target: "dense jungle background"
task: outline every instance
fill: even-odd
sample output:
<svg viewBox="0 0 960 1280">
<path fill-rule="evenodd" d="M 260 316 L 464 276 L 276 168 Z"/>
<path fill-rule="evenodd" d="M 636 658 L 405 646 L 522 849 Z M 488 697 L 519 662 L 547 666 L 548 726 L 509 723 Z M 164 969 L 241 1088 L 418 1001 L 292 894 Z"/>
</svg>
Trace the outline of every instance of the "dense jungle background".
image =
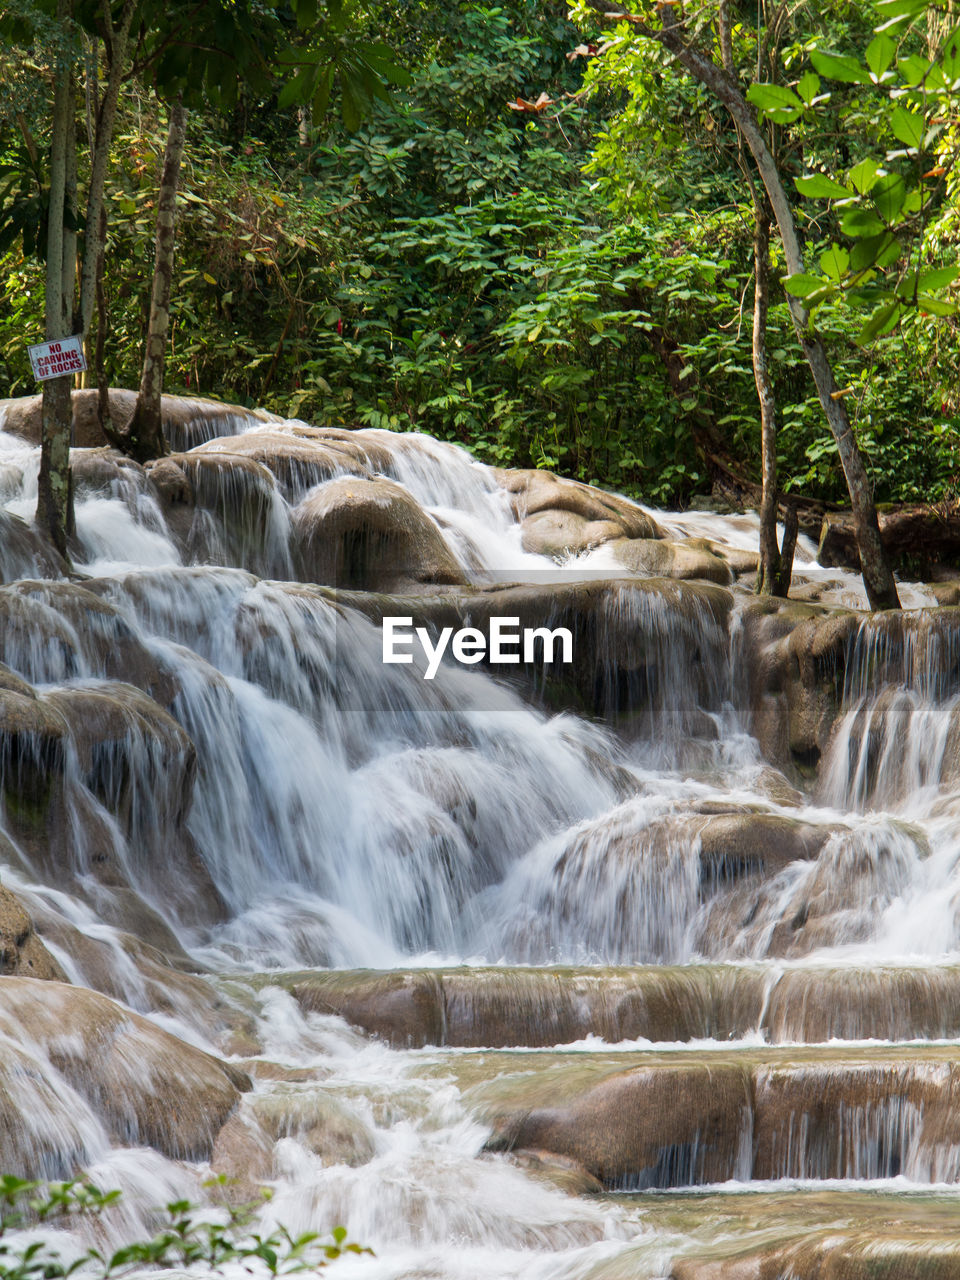
<svg viewBox="0 0 960 1280">
<path fill-rule="evenodd" d="M 165 388 L 326 422 L 421 430 L 467 445 L 483 462 L 549 468 L 662 505 L 686 505 L 711 489 L 711 457 L 751 480 L 759 479 L 759 418 L 751 359 L 753 206 L 736 136 L 717 104 L 654 44 L 591 36 L 588 9 L 574 26 L 562 1 L 437 6 L 397 0 L 343 10 L 348 34 L 382 42 L 401 71 L 389 91 L 357 104 L 328 82 L 326 100 L 304 108 L 278 75 L 251 77 L 190 113 L 180 185 L 178 243 Z M 955 317 L 904 307 L 893 330 L 862 346 L 863 306 L 841 289 L 818 313 L 879 502 L 952 499 L 960 483 L 960 334 Z M 4 20 L 20 20 L 20 41 L 6 44 L 0 107 L 0 385 L 10 397 L 34 390 L 24 346 L 43 337 L 44 153 L 50 121 L 49 80 L 40 56 L 42 7 L 13 4 Z M 136 386 L 150 301 L 155 203 L 168 114 L 146 75 L 131 72 L 123 88 L 107 180 L 108 216 L 103 295 L 106 375 L 113 385 Z M 859 161 L 898 146 L 886 96 L 850 77 L 832 84 L 799 119 L 786 110 L 770 126 L 783 174 L 854 171 Z M 769 349 L 779 417 L 779 476 L 784 490 L 835 500 L 845 496 L 836 454 L 776 278 L 771 298 Z M 877 21 L 871 7 L 833 1 L 791 8 L 776 58 L 784 85 L 795 84 L 812 48 L 863 55 Z M 945 171 L 907 248 L 919 265 L 955 258 L 960 187 L 943 156 L 956 142 L 955 118 L 915 158 Z M 836 205 L 797 197 L 798 215 L 814 260 L 838 240 Z M 737 6 L 737 53 L 749 81 L 759 30 Z M 773 276 L 785 274 L 774 243 Z"/>
</svg>

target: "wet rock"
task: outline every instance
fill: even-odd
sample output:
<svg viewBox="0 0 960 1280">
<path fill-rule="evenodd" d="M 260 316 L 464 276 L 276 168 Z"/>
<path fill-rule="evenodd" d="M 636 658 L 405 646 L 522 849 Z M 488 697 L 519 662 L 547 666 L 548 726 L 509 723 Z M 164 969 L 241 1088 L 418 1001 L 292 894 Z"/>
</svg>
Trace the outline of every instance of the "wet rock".
<svg viewBox="0 0 960 1280">
<path fill-rule="evenodd" d="M 547 556 L 559 560 L 569 555 L 578 555 L 606 542 L 624 538 L 623 525 L 611 520 L 589 520 L 575 512 L 560 510 L 543 510 L 527 517 L 521 523 L 523 549 L 528 552 Z"/>
<path fill-rule="evenodd" d="M 14 977 L 0 979 L 0 1027 L 13 1043 L 38 1048 L 56 1071 L 85 1099 L 120 1144 L 150 1145 L 173 1158 L 201 1160 L 210 1158 L 214 1139 L 250 1082 L 246 1075 L 189 1045 L 97 993 L 59 983 Z M 17 1115 L 5 1113 L 2 1127 L 16 1127 Z M 12 1100 L 0 1090 L 0 1107 L 8 1108 Z"/>
<path fill-rule="evenodd" d="M 414 626 L 427 626 L 432 633 L 446 626 L 488 628 L 491 617 L 518 617 L 520 628 L 568 628 L 573 636 L 573 662 L 546 667 L 538 661 L 509 668 L 509 678 L 527 682 L 529 693 L 541 697 L 551 709 L 569 708 L 610 717 L 640 733 L 655 723 L 658 734 L 671 722 L 678 727 L 690 720 L 707 729 L 699 708 L 717 706 L 728 678 L 728 628 L 733 599 L 731 592 L 714 584 L 658 580 L 611 579 L 450 590 L 435 594 L 395 595 L 338 590 L 334 599 L 379 624 L 384 616 L 412 616 Z M 503 677 L 504 667 L 490 668 Z"/>
<path fill-rule="evenodd" d="M 567 1194 L 575 1195 L 601 1194 L 604 1189 L 603 1183 L 591 1174 L 576 1161 L 547 1152 L 532 1150 L 516 1150 L 507 1157 L 530 1177 L 553 1186 Z"/>
<path fill-rule="evenodd" d="M 812 968 L 791 968 L 783 972 L 771 989 L 763 1026 L 771 1042 L 825 1042 L 829 1040 L 876 1040 L 952 1039 L 960 1035 L 960 966 L 924 966 L 916 969 L 892 966 L 848 966 L 832 969 L 819 965 Z"/>
<path fill-rule="evenodd" d="M 177 693 L 177 684 L 142 643 L 118 609 L 92 591 L 71 582 L 24 581 L 0 588 L 0 626 L 4 639 L 4 660 L 23 677 L 38 684 L 90 676 L 122 681 L 136 686 L 166 707 Z"/>
<path fill-rule="evenodd" d="M 4 886 L 0 886 L 0 975 L 18 975 L 44 980 L 66 981 L 63 970 L 37 935 L 32 920 L 17 897 Z"/>
<path fill-rule="evenodd" d="M 721 887 L 748 876 L 768 876 L 774 874 L 790 863 L 798 860 L 809 861 L 817 858 L 832 833 L 832 829 L 767 813 L 759 812 L 710 816 L 699 832 L 701 882 L 705 890 Z"/>
<path fill-rule="evenodd" d="M 172 449 L 188 448 L 205 440 L 263 422 L 263 415 L 231 405 L 204 399 L 164 395 L 161 404 L 164 434 Z M 109 444 L 99 424 L 97 389 L 72 391 L 73 432 L 72 441 L 77 448 L 101 448 Z M 0 416 L 4 429 L 36 445 L 40 443 L 41 419 L 41 395 L 0 401 Z M 136 402 L 136 392 L 112 387 L 109 393 L 110 414 L 115 425 L 122 426 L 131 418 Z"/>
<path fill-rule="evenodd" d="M 75 449 L 71 451 L 71 474 L 74 486 L 78 494 L 98 494 L 109 497 L 123 497 L 132 492 L 142 492 L 146 486 L 146 470 L 139 464 L 113 448 L 105 447 L 94 449 Z"/>
<path fill-rule="evenodd" d="M 280 1086 L 267 1093 L 259 1094 L 250 1101 L 250 1109 L 263 1130 L 274 1141 L 289 1137 L 295 1139 L 320 1158 L 325 1165 L 344 1165 L 355 1167 L 368 1163 L 374 1155 L 374 1137 L 360 1118 L 341 1100 L 315 1087 L 308 1088 L 284 1087 Z"/>
<path fill-rule="evenodd" d="M 64 560 L 36 529 L 10 512 L 0 510 L 0 581 L 9 582 L 26 577 L 43 577 L 55 579 L 65 577 L 69 570 Z"/>
<path fill-rule="evenodd" d="M 670 1280 L 775 1280 L 789 1276 L 791 1280 L 960 1280 L 960 1249 L 942 1227 L 931 1232 L 911 1231 L 909 1225 L 899 1229 L 895 1223 L 878 1223 L 863 1231 L 855 1225 L 834 1224 L 830 1232 L 805 1239 L 741 1251 L 727 1258 L 685 1258 L 675 1260 L 670 1271 Z"/>
<path fill-rule="evenodd" d="M 657 541 L 646 539 L 612 541 L 610 548 L 615 557 L 626 569 L 646 576 L 672 578 L 683 580 L 696 579 L 727 585 L 734 581 L 734 572 L 726 560 L 715 554 L 711 546 L 700 540 L 677 542 Z"/>
<path fill-rule="evenodd" d="M 535 470 L 504 470 L 497 473 L 498 482 L 511 496 L 511 502 L 518 519 L 524 522 L 541 512 L 570 513 L 588 523 L 612 523 L 622 530 L 621 537 L 647 539 L 662 537 L 662 533 L 653 518 L 639 507 L 621 496 L 607 493 L 595 487 L 559 477 L 547 471 Z"/>
<path fill-rule="evenodd" d="M 813 780 L 841 708 L 849 653 L 860 624 L 860 616 L 848 610 L 829 609 L 807 604 L 764 601 L 751 602 L 744 614 L 748 653 L 752 653 L 754 729 L 765 758 L 778 767 L 791 769 L 808 782 Z"/>
<path fill-rule="evenodd" d="M 223 459 L 228 466 L 241 459 L 257 464 L 271 473 L 290 501 L 294 501 L 311 488 L 333 478 L 346 475 L 366 478 L 371 474 L 358 449 L 351 448 L 337 437 L 326 435 L 318 430 L 306 428 L 295 432 L 278 428 L 251 432 L 239 437 L 213 440 L 191 452 L 194 458 L 214 457 Z"/>
<path fill-rule="evenodd" d="M 294 984 L 291 992 L 304 1011 L 343 1016 L 354 1025 L 386 1040 L 394 1046 L 415 1048 L 442 1043 L 442 1006 L 438 981 L 431 972 L 360 972 L 332 973 Z"/>
<path fill-rule="evenodd" d="M 302 501 L 293 514 L 293 528 L 304 577 L 311 582 L 376 591 L 395 589 L 402 583 L 463 584 L 463 573 L 437 527 L 405 489 L 386 479 L 365 480 L 353 478 L 333 480 Z"/>
<path fill-rule="evenodd" d="M 719 1181 L 742 1176 L 741 1137 L 748 1128 L 751 1114 L 749 1075 L 736 1065 L 689 1063 L 666 1070 L 640 1067 L 613 1075 L 563 1104 L 537 1108 L 498 1119 L 486 1149 L 496 1151 L 535 1148 L 575 1161 L 607 1187 L 626 1188 L 663 1187 Z"/>
<path fill-rule="evenodd" d="M 741 1036 L 759 1023 L 767 983 L 759 970 L 690 965 L 673 968 L 662 966 L 591 970 L 494 967 L 373 974 L 364 971 L 323 973 L 292 981 L 292 992 L 305 1011 L 336 1013 L 354 1025 L 399 1047 L 433 1044 L 463 1047 L 542 1047 L 573 1042 L 592 1034 L 613 1043 L 639 1038 L 662 1041 Z"/>
<path fill-rule="evenodd" d="M 147 935 L 158 934 L 163 950 L 130 933 L 114 932 L 106 936 L 100 927 L 87 934 L 60 914 L 52 904 L 38 897 L 33 912 L 39 936 L 62 956 L 75 982 L 135 1007 L 142 1012 L 156 1012 L 179 1018 L 225 1055 L 233 1055 L 241 1045 L 247 1052 L 259 1050 L 253 1020 L 239 1005 L 226 998 L 200 974 L 192 971 L 194 967 L 166 923 L 136 911 L 135 920 Z M 119 914 L 115 904 L 113 913 L 108 900 L 105 914 Z M 143 904 L 144 914 L 150 910 Z"/>
<path fill-rule="evenodd" d="M 224 1186 L 215 1190 L 226 1203 L 234 1205 L 249 1205 L 261 1198 L 263 1186 L 273 1175 L 273 1142 L 247 1107 L 243 1107 L 230 1116 L 217 1135 L 210 1158 L 211 1169 L 214 1174 L 227 1180 Z"/>
</svg>

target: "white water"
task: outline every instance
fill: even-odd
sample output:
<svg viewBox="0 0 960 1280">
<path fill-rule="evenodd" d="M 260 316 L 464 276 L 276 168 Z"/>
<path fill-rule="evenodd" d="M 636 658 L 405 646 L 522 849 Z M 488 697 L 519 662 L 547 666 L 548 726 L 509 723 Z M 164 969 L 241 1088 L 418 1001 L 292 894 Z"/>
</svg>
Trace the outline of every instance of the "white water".
<svg viewBox="0 0 960 1280">
<path fill-rule="evenodd" d="M 114 994 L 190 1042 L 219 1047 L 186 993 L 164 1008 L 112 922 L 125 908 L 115 888 L 95 882 L 89 864 L 99 840 L 193 960 L 247 990 L 265 1061 L 312 1069 L 367 1137 L 373 1156 L 355 1168 L 324 1158 L 296 1135 L 278 1138 L 273 1155 L 276 1194 L 264 1218 L 297 1230 L 341 1221 L 379 1256 L 337 1264 L 345 1277 L 576 1277 L 660 1274 L 688 1238 L 647 1224 L 643 1207 L 568 1196 L 500 1158 L 478 1155 L 488 1133 L 443 1053 L 394 1051 L 300 1008 L 280 986 L 246 987 L 245 977 L 268 970 L 491 963 L 687 963 L 703 953 L 712 904 L 701 892 L 700 833 L 711 807 L 743 806 L 829 830 L 818 858 L 788 865 L 765 880 L 747 921 L 727 925 L 711 958 L 764 960 L 780 927 L 811 907 L 823 920 L 821 963 L 954 962 L 960 948 L 960 771 L 956 766 L 959 630 L 914 613 L 900 625 L 865 619 L 848 665 L 843 714 L 815 791 L 798 807 L 776 803 L 754 738 L 736 610 L 729 631 L 699 599 L 680 609 L 668 585 L 642 588 L 600 551 L 560 564 L 522 550 L 520 528 L 493 474 L 448 444 L 367 431 L 365 448 L 390 457 L 382 473 L 403 486 L 432 518 L 471 581 L 546 584 L 615 576 L 596 643 L 600 709 L 613 703 L 623 645 L 642 643 L 647 660 L 627 734 L 568 712 L 552 716 L 480 671 L 446 664 L 432 683 L 416 667 L 383 667 L 377 626 L 326 592 L 291 582 L 290 513 L 317 477 L 257 481 L 261 539 L 245 542 L 214 504 L 197 514 L 186 542 L 166 526 L 160 501 L 142 477 L 79 488 L 76 527 L 89 588 L 118 612 L 99 618 L 55 589 L 13 592 L 1 656 L 70 727 L 65 776 L 75 877 L 53 885 L 36 851 L 21 846 L 3 880 L 30 909 L 72 982 L 99 984 L 91 965 L 53 930 L 58 922 L 107 949 Z M 35 1057 L 36 1094 L 23 1099 L 51 1145 L 51 1174 L 75 1162 L 127 1188 L 128 1209 L 111 1224 L 117 1239 L 150 1226 L 149 1210 L 167 1197 L 200 1194 L 197 1169 L 115 1147 L 82 1101 L 64 1100 L 55 1067 Z M 203 919 L 166 867 L 190 768 L 183 744 L 126 689 L 116 654 L 129 641 L 149 656 L 172 691 L 167 708 L 196 749 L 199 765 L 185 827 L 222 902 L 223 919 Z M 36 498 L 36 453 L 0 432 L 0 496 L 9 515 L 29 518 Z M 654 514 L 667 533 L 755 550 L 752 519 Z M 88 692 L 119 703 L 124 726 L 110 760 L 84 760 Z M 829 600 L 857 607 L 863 598 L 851 575 L 817 569 L 802 539 L 797 570 Z M 895 1128 L 850 1139 L 858 1150 L 916 1140 L 915 1116 L 883 1113 L 861 1123 Z M 6 538 L 0 565 L 5 582 L 46 572 L 28 545 Z M 960 1165 L 947 1159 L 924 1168 L 916 1157 L 912 1182 L 956 1181 Z M 298 425 L 268 423 L 247 435 L 294 431 Z M 879 1169 L 854 1163 L 847 1176 L 875 1179 Z M 228 463 L 230 439 L 204 448 Z M 921 587 L 907 587 L 908 602 L 930 603 Z M 281 1087 L 260 1083 L 255 1098 Z"/>
</svg>

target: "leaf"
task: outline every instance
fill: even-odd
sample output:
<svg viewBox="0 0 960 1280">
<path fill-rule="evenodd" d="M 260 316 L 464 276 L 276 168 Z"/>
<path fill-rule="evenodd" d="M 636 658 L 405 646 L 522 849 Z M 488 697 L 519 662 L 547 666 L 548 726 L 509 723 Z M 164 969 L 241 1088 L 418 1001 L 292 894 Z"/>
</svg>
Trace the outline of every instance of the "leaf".
<svg viewBox="0 0 960 1280">
<path fill-rule="evenodd" d="M 928 6 L 926 0 L 876 0 L 876 6 L 880 20 L 877 28 L 877 32 L 898 31 L 925 13 Z"/>
<path fill-rule="evenodd" d="M 960 303 L 938 297 L 934 297 L 927 294 L 919 294 L 917 298 L 918 308 L 923 312 L 941 317 L 955 315 L 960 309 Z"/>
<path fill-rule="evenodd" d="M 873 75 L 879 80 L 891 65 L 896 52 L 896 42 L 886 33 L 880 32 L 870 43 L 865 52 L 865 60 Z"/>
<path fill-rule="evenodd" d="M 807 106 L 811 105 L 819 92 L 821 82 L 819 77 L 811 71 L 806 71 L 797 83 L 796 90 L 799 96 Z"/>
<path fill-rule="evenodd" d="M 940 67 L 945 77 L 955 88 L 955 83 L 960 76 L 960 28 L 953 31 L 943 43 Z"/>
<path fill-rule="evenodd" d="M 890 119 L 891 129 L 898 139 L 912 149 L 919 149 L 923 138 L 924 130 L 924 121 L 921 117 L 902 106 L 897 106 L 892 113 Z"/>
<path fill-rule="evenodd" d="M 790 123 L 799 118 L 804 109 L 804 103 L 793 90 L 780 85 L 765 83 L 754 83 L 747 90 L 747 99 L 765 116 L 775 123 Z"/>
<path fill-rule="evenodd" d="M 810 59 L 817 71 L 824 77 L 845 83 L 871 84 L 870 74 L 862 67 L 858 60 L 848 55 L 839 55 L 816 50 L 810 52 Z"/>
<path fill-rule="evenodd" d="M 795 179 L 795 184 L 800 194 L 813 198 L 835 199 L 840 198 L 849 198 L 853 193 L 850 189 L 824 174 L 811 174 Z"/>
<path fill-rule="evenodd" d="M 949 287 L 960 275 L 960 267 L 944 267 L 930 270 L 921 274 L 917 283 L 918 290 L 927 293 Z"/>
<path fill-rule="evenodd" d="M 889 266 L 900 256 L 901 246 L 891 232 L 885 230 L 876 236 L 860 238 L 850 251 L 850 270 L 861 274 L 872 268 Z"/>
<path fill-rule="evenodd" d="M 203 278 L 207 283 L 212 285 L 216 285 L 217 281 L 213 276 L 206 272 L 203 273 Z"/>
<path fill-rule="evenodd" d="M 880 216 L 888 223 L 892 223 L 898 220 L 904 208 L 907 192 L 906 184 L 902 176 L 898 174 L 888 174 L 880 178 L 872 190 L 872 200 Z"/>
<path fill-rule="evenodd" d="M 786 278 L 783 283 L 786 291 L 795 297 L 806 298 L 823 288 L 824 282 L 821 277 L 816 277 L 807 273 L 797 273 Z"/>
<path fill-rule="evenodd" d="M 506 104 L 511 110 L 530 113 L 538 113 L 544 110 L 549 106 L 554 105 L 555 100 L 549 97 L 545 92 L 541 92 L 539 96 L 536 100 L 531 102 L 519 97 L 514 101 L 510 101 Z"/>
<path fill-rule="evenodd" d="M 892 302 L 884 302 L 877 308 L 861 330 L 857 340 L 860 345 L 864 345 L 889 332 L 899 323 L 903 309 L 902 304 L 896 300 Z"/>
<path fill-rule="evenodd" d="M 883 220 L 873 211 L 860 208 L 853 208 L 846 211 L 841 220 L 841 229 L 845 235 L 856 238 L 863 236 L 875 236 L 886 230 Z"/>
<path fill-rule="evenodd" d="M 868 157 L 851 169 L 848 175 L 848 181 L 860 195 L 865 195 L 870 192 L 878 180 L 879 173 L 877 164 Z"/>
<path fill-rule="evenodd" d="M 850 254 L 844 249 L 837 245 L 833 245 L 820 256 L 820 264 L 826 276 L 833 281 L 839 281 L 846 275 L 850 262 Z"/>
</svg>

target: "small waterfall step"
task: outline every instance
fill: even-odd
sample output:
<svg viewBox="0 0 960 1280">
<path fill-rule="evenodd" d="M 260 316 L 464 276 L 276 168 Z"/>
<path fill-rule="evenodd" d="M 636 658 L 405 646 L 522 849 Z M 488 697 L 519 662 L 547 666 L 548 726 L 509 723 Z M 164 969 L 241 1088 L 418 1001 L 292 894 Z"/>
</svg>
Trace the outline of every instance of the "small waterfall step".
<svg viewBox="0 0 960 1280">
<path fill-rule="evenodd" d="M 446 1055 L 442 1070 L 458 1077 L 467 1102 L 492 1130 L 485 1148 L 490 1152 L 547 1154 L 578 1165 L 609 1189 L 630 1190 L 787 1179 L 815 1180 L 904 1178 L 918 1184 L 960 1183 L 960 1112 L 954 1103 L 960 1086 L 960 1045 L 835 1045 L 630 1051 L 508 1052 Z"/>
<path fill-rule="evenodd" d="M 507 967 L 314 971 L 268 978 L 287 987 L 305 1012 L 339 1015 L 356 1027 L 401 1049 L 433 1045 L 465 1048 L 550 1047 L 596 1036 L 611 1044 L 633 1040 L 669 1043 L 696 1040 L 730 1040 L 759 1035 L 772 1044 L 825 1042 L 831 1040 L 942 1040 L 960 1038 L 960 964 L 863 964 L 694 964 L 678 966 L 513 968 Z"/>
<path fill-rule="evenodd" d="M 661 1273 L 673 1280 L 765 1280 L 788 1275 L 793 1280 L 938 1280 L 956 1280 L 960 1275 L 960 1241 L 956 1233 L 957 1197 L 944 1193 L 806 1189 L 802 1190 L 659 1196 L 643 1205 L 643 1225 L 658 1232 L 682 1231 L 687 1238 L 683 1251 Z M 630 1254 L 621 1254 L 607 1269 L 603 1264 L 590 1272 L 590 1280 L 615 1280 L 649 1274 L 639 1249 L 635 1250 L 637 1269 L 630 1271 Z"/>
</svg>

